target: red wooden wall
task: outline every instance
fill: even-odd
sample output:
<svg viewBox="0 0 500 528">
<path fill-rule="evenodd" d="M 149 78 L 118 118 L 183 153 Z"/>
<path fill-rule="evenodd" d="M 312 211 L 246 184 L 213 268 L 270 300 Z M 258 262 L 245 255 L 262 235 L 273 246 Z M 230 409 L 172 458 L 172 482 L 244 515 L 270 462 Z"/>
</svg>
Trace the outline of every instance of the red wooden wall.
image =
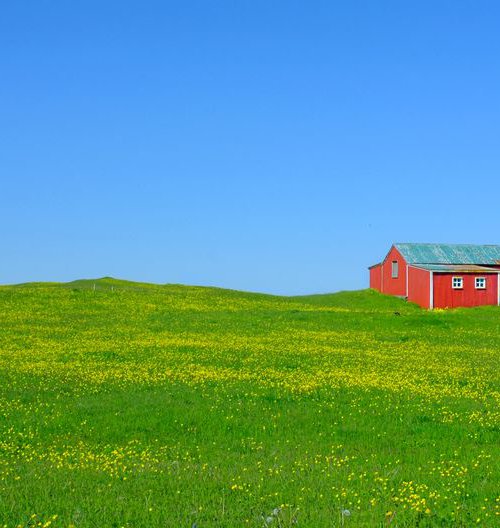
<svg viewBox="0 0 500 528">
<path fill-rule="evenodd" d="M 370 288 L 377 289 L 375 290 L 381 291 L 381 268 L 382 270 L 381 264 L 379 264 L 374 266 L 369 269 L 370 275 Z"/>
<path fill-rule="evenodd" d="M 400 296 L 406 296 L 406 262 L 403 257 L 395 247 L 392 247 L 389 253 L 382 264 L 382 285 L 381 290 L 383 293 Z M 398 278 L 392 278 L 392 262 L 397 260 L 399 267 L 399 271 Z"/>
<path fill-rule="evenodd" d="M 430 308 L 430 271 L 415 268 L 409 265 L 408 270 L 408 301 L 416 303 L 425 308 Z"/>
<path fill-rule="evenodd" d="M 498 274 L 468 274 L 434 273 L 434 308 L 443 308 L 468 307 L 486 305 L 498 305 Z M 486 277 L 486 289 L 482 290 L 475 289 L 475 277 Z M 463 278 L 463 289 L 452 289 L 452 277 L 459 276 Z"/>
</svg>

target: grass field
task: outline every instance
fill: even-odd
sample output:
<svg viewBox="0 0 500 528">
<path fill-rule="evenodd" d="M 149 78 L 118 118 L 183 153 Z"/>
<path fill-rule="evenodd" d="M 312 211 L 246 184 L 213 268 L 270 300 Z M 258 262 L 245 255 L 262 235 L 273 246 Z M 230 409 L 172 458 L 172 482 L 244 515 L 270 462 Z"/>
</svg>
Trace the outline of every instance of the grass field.
<svg viewBox="0 0 500 528">
<path fill-rule="evenodd" d="M 368 291 L 290 298 L 195 287 L 159 286 L 104 279 L 63 284 L 32 284 L 0 288 L 0 527 L 261 527 L 367 527 L 500 526 L 500 309 L 491 307 L 432 312 Z"/>
</svg>

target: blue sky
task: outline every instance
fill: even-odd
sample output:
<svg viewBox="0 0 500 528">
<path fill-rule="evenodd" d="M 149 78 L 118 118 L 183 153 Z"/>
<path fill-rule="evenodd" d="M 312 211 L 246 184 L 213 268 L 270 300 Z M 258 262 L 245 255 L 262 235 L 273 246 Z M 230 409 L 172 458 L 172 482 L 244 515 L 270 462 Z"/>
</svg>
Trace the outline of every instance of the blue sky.
<svg viewBox="0 0 500 528">
<path fill-rule="evenodd" d="M 47 280 L 63 281 L 107 275 L 153 282 L 211 285 L 272 293 L 297 294 L 367 287 L 367 266 L 378 261 L 394 241 L 499 243 L 500 163 L 500 3 L 492 1 L 391 2 L 147 1 L 21 1 L 3 3 L 0 15 L 0 187 L 1 283 Z"/>
</svg>

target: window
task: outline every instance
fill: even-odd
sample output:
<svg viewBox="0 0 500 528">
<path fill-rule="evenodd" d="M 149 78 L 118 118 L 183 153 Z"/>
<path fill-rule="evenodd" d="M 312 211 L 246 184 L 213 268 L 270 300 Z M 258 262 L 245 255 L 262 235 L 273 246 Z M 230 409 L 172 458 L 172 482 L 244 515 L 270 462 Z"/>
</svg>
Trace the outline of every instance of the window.
<svg viewBox="0 0 500 528">
<path fill-rule="evenodd" d="M 463 278 L 461 277 L 453 277 L 452 280 L 452 288 L 455 289 L 462 289 L 463 287 Z"/>
<path fill-rule="evenodd" d="M 475 288 L 478 289 L 486 289 L 486 278 L 482 277 L 476 277 L 475 280 Z"/>
<path fill-rule="evenodd" d="M 398 278 L 399 270 L 398 261 L 392 261 L 392 272 L 391 277 L 394 278 Z"/>
</svg>

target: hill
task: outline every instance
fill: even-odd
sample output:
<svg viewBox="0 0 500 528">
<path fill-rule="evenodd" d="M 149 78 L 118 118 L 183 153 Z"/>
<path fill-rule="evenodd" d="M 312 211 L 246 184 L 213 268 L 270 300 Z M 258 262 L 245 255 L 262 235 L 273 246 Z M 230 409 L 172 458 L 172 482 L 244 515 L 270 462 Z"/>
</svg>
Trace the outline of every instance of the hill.
<svg viewBox="0 0 500 528">
<path fill-rule="evenodd" d="M 495 526 L 500 516 L 498 444 L 500 431 L 500 309 L 493 307 L 431 312 L 369 290 L 312 296 L 284 297 L 212 288 L 136 283 L 107 277 L 60 284 L 33 283 L 0 287 L 0 520 L 8 526 L 118 526 L 187 527 L 282 526 L 326 527 L 337 526 Z"/>
</svg>

